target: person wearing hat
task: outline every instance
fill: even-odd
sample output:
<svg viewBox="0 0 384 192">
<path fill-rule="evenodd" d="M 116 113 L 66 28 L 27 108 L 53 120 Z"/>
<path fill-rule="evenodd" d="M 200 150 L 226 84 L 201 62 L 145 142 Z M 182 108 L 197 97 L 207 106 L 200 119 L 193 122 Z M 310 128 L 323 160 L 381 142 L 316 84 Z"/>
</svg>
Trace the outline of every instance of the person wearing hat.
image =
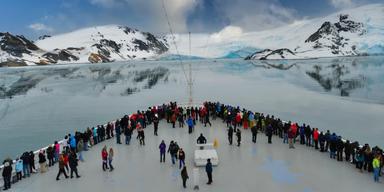
<svg viewBox="0 0 384 192">
<path fill-rule="evenodd" d="M 4 182 L 4 189 L 2 190 L 7 190 L 11 188 L 11 184 L 12 168 L 13 170 L 12 165 L 12 160 L 9 158 L 8 158 L 4 160 L 3 165 L 3 170 L 2 175 Z"/>
</svg>

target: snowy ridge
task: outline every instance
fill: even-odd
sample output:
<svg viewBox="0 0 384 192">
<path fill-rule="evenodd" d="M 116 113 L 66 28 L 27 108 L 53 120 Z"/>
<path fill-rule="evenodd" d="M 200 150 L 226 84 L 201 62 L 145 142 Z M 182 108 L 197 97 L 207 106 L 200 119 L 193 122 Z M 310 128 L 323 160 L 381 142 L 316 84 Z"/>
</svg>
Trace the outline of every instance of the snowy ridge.
<svg viewBox="0 0 384 192">
<path fill-rule="evenodd" d="M 80 59 L 76 62 L 92 62 L 89 57 L 92 55 L 98 55 L 109 61 L 117 61 L 128 60 L 138 58 L 147 58 L 167 51 L 167 47 L 165 43 L 157 39 L 156 37 L 149 33 L 140 32 L 140 31 L 126 27 L 114 25 L 109 25 L 105 26 L 101 26 L 83 29 L 72 32 L 43 39 L 36 42 L 36 45 L 45 50 L 52 51 L 59 49 L 78 48 L 74 51 L 72 53 Z"/>
<path fill-rule="evenodd" d="M 135 59 L 143 59 L 162 54 L 168 50 L 168 46 L 165 40 L 160 40 L 150 33 L 143 32 L 127 27 L 115 25 L 108 25 L 82 29 L 68 33 L 54 36 L 45 36 L 34 43 L 21 36 L 15 36 L 8 33 L 0 33 L 1 43 L 0 56 L 2 65 L 8 66 L 25 65 L 65 63 L 93 63 L 104 62 L 121 61 Z M 17 48 L 15 52 L 15 47 Z"/>
<path fill-rule="evenodd" d="M 377 55 L 384 54 L 384 4 L 372 4 L 338 12 L 325 17 L 297 21 L 288 25 L 264 31 L 250 32 L 245 32 L 239 27 L 229 26 L 214 34 L 206 34 L 200 33 L 191 35 L 191 53 L 189 49 L 189 34 L 183 34 L 167 35 L 161 38 L 156 37 L 150 33 L 142 32 L 128 27 L 113 25 L 99 26 L 81 29 L 68 33 L 52 36 L 43 36 L 34 43 L 24 37 L 7 33 L 0 33 L 0 66 L 40 65 L 45 64 L 68 63 L 92 63 L 122 61 L 136 59 L 169 60 L 182 59 L 217 58 L 277 59 L 301 59 L 342 56 L 371 55 Z M 178 50 L 173 44 L 173 40 L 177 44 Z"/>
<path fill-rule="evenodd" d="M 254 32 L 242 32 L 241 29 L 231 26 L 219 32 L 211 35 L 207 34 L 192 35 L 192 55 L 197 56 L 213 58 L 223 57 L 229 53 L 248 47 L 252 47 L 258 50 L 270 49 L 271 50 L 277 50 L 285 48 L 296 54 L 290 58 L 289 54 L 283 59 L 298 59 L 358 55 L 363 55 L 384 54 L 384 4 L 371 4 L 351 9 L 339 11 L 326 17 L 310 19 L 295 22 L 289 25 L 269 30 Z M 180 54 L 188 54 L 188 34 L 179 34 L 175 38 L 178 45 Z M 281 59 L 279 55 L 273 54 L 264 59 Z M 322 36 L 313 41 L 306 41 L 312 36 L 317 34 Z M 171 44 L 170 51 L 176 53 L 174 48 Z M 262 57 L 256 57 L 257 60 Z"/>
</svg>

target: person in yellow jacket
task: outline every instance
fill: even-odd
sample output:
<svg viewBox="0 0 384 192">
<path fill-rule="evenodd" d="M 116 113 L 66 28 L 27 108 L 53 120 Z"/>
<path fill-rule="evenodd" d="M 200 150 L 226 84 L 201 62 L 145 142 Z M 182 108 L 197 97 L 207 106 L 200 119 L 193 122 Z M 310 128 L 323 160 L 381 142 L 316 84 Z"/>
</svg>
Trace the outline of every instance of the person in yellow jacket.
<svg viewBox="0 0 384 192">
<path fill-rule="evenodd" d="M 374 158 L 372 163 L 374 175 L 374 180 L 375 182 L 379 182 L 379 178 L 380 164 L 380 156 L 379 154 L 374 157 L 376 158 Z"/>
</svg>

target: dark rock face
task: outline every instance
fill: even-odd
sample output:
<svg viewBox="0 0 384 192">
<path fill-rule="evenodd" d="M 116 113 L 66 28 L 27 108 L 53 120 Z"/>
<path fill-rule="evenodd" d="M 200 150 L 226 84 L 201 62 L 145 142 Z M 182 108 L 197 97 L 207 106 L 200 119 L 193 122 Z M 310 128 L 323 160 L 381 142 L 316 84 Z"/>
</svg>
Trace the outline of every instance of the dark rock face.
<svg viewBox="0 0 384 192">
<path fill-rule="evenodd" d="M 314 42 L 318 40 L 324 36 L 329 35 L 333 32 L 335 32 L 334 27 L 331 23 L 327 21 L 328 22 L 324 22 L 320 28 L 307 39 L 305 40 L 306 44 L 308 42 Z"/>
<path fill-rule="evenodd" d="M 116 53 L 120 53 L 120 49 L 122 46 L 123 45 L 119 44 L 112 40 L 105 39 L 101 39 L 99 43 L 92 45 L 92 46 L 97 48 L 98 50 L 98 56 L 99 54 L 102 58 L 106 58 L 110 57 L 111 51 L 113 51 Z M 107 59 L 108 61 L 109 63 L 109 59 Z M 107 60 L 105 59 L 104 59 L 102 60 Z"/>
<path fill-rule="evenodd" d="M 149 33 L 145 33 L 143 34 L 147 36 L 146 38 L 148 42 L 148 45 L 153 48 L 154 51 L 156 51 L 156 53 L 161 54 L 167 51 L 168 51 L 168 47 L 162 42 L 157 39 L 153 34 Z"/>
<path fill-rule="evenodd" d="M 352 44 L 351 51 L 345 54 L 341 49 L 349 45 L 349 39 L 343 37 L 340 33 L 342 32 L 357 33 L 358 35 L 362 35 L 366 33 L 363 23 L 357 22 L 350 20 L 348 15 L 343 15 L 343 14 L 339 16 L 339 21 L 335 23 L 328 22 L 324 22 L 320 28 L 314 33 L 308 37 L 305 41 L 305 43 L 314 43 L 313 47 L 314 49 L 323 48 L 329 48 L 333 54 L 340 54 L 357 55 Z"/>
<path fill-rule="evenodd" d="M 93 53 L 92 52 L 88 58 L 88 61 L 91 63 L 98 63 L 103 62 L 103 63 L 107 62 L 111 62 L 111 60 L 105 56 L 101 54 Z"/>
<path fill-rule="evenodd" d="M 135 49 L 137 49 L 141 51 L 148 51 L 150 48 L 150 46 L 141 40 L 136 39 L 132 42 L 137 45 L 135 45 Z"/>
<path fill-rule="evenodd" d="M 166 42 L 156 37 L 150 33 L 144 33 L 132 28 L 121 26 L 117 29 L 122 31 L 125 35 L 121 35 L 121 39 L 115 38 L 112 40 L 107 38 L 106 34 L 102 34 L 99 30 L 97 33 L 98 40 L 94 39 L 96 44 L 91 45 L 92 49 L 91 53 L 86 52 L 89 61 L 93 63 L 104 62 L 111 62 L 118 58 L 124 60 L 137 58 L 138 52 L 147 52 L 151 54 L 161 54 L 169 50 Z M 2 57 L 0 61 L 5 61 L 0 66 L 16 66 L 25 65 L 28 63 L 33 62 L 38 65 L 44 65 L 58 63 L 62 61 L 68 62 L 77 61 L 80 59 L 78 55 L 86 55 L 82 51 L 91 47 L 70 47 L 63 49 L 55 49 L 49 52 L 42 50 L 31 41 L 22 36 L 16 36 L 9 33 L 0 33 L 0 49 Z M 41 40 L 52 36 L 44 35 L 38 38 Z M 23 54 L 28 54 L 28 59 L 24 58 Z M 132 36 L 137 36 L 137 38 L 132 38 Z"/>
<path fill-rule="evenodd" d="M 135 34 L 138 30 L 129 28 L 130 27 L 123 26 L 119 26 L 119 29 L 122 29 L 126 34 L 130 34 L 131 33 Z"/>
<path fill-rule="evenodd" d="M 48 35 L 43 35 L 37 38 L 40 40 L 43 40 L 52 36 Z"/>
<path fill-rule="evenodd" d="M 42 55 L 42 57 L 46 58 L 47 59 L 52 63 L 57 63 L 59 61 L 76 61 L 80 59 L 78 57 L 73 55 L 67 50 L 63 49 L 64 50 L 54 50 L 59 52 L 55 53 L 49 52 Z"/>
<path fill-rule="evenodd" d="M 265 49 L 261 51 L 258 51 L 246 57 L 245 60 L 247 60 L 258 59 L 256 58 L 260 55 L 265 55 L 272 51 L 271 49 Z"/>
<path fill-rule="evenodd" d="M 17 36 L 12 35 L 9 33 L 0 33 L 0 49 L 15 57 L 22 57 L 22 53 L 29 54 L 33 51 L 39 50 L 39 48 L 32 42 L 27 39 L 23 36 L 15 35 Z"/>
<path fill-rule="evenodd" d="M 255 60 L 253 59 L 265 60 L 269 59 L 268 57 L 272 56 L 279 55 L 281 59 L 285 59 L 285 55 L 295 55 L 295 53 L 289 49 L 285 48 L 281 48 L 283 49 L 270 50 L 272 49 L 267 49 L 260 51 L 254 53 L 246 57 L 245 60 Z"/>
<path fill-rule="evenodd" d="M 168 51 L 168 47 L 161 41 L 156 38 L 153 34 L 149 33 L 141 33 L 145 36 L 146 40 L 144 41 L 139 39 L 135 39 L 130 43 L 134 43 L 133 48 L 132 46 L 128 46 L 128 51 L 144 51 L 148 52 L 153 51 L 157 54 L 161 54 L 167 51 Z M 132 59 L 136 58 L 136 55 L 121 55 L 123 44 L 121 43 L 116 43 L 115 41 L 106 39 L 101 39 L 100 42 L 93 45 L 92 46 L 97 48 L 98 50 L 97 55 L 102 57 L 103 58 L 110 58 L 112 53 L 116 53 L 122 57 Z M 120 26 L 119 29 L 123 30 L 125 34 L 134 34 L 139 32 L 135 29 L 132 29 L 128 27 L 126 27 Z M 96 59 L 96 55 L 93 55 L 91 59 L 91 55 L 90 58 L 93 62 L 98 61 L 101 59 Z M 112 59 L 108 59 L 108 61 L 106 62 L 108 62 Z"/>
</svg>

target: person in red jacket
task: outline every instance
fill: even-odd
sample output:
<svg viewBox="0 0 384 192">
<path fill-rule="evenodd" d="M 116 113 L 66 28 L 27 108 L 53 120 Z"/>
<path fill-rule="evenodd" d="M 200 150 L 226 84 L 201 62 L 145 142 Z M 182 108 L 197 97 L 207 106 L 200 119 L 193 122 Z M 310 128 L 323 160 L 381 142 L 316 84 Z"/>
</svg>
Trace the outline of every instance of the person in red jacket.
<svg viewBox="0 0 384 192">
<path fill-rule="evenodd" d="M 172 128 L 175 128 L 175 123 L 177 118 L 176 113 L 173 113 L 171 117 Z"/>
<path fill-rule="evenodd" d="M 66 153 L 63 153 L 64 162 L 64 166 L 67 171 L 69 171 L 69 165 L 68 167 L 69 162 L 69 158 L 68 153 L 64 152 Z"/>
<path fill-rule="evenodd" d="M 293 138 L 293 143 L 295 143 L 296 135 L 297 137 L 298 124 L 296 123 L 292 123 L 290 129 L 291 127 L 291 129 L 293 133 L 292 133 L 293 135 L 292 140 Z"/>
<path fill-rule="evenodd" d="M 103 171 L 107 171 L 105 170 L 110 168 L 108 168 L 107 160 L 108 156 L 107 148 L 108 147 L 104 146 L 101 153 L 102 159 L 102 167 Z"/>
<path fill-rule="evenodd" d="M 318 148 L 318 143 L 319 135 L 318 128 L 315 128 L 313 132 L 313 139 L 315 144 L 315 148 L 316 150 L 320 148 Z"/>
<path fill-rule="evenodd" d="M 237 122 L 235 122 L 237 126 L 241 126 L 241 116 L 240 112 L 238 113 L 237 114 L 235 118 L 235 121 Z"/>
</svg>

